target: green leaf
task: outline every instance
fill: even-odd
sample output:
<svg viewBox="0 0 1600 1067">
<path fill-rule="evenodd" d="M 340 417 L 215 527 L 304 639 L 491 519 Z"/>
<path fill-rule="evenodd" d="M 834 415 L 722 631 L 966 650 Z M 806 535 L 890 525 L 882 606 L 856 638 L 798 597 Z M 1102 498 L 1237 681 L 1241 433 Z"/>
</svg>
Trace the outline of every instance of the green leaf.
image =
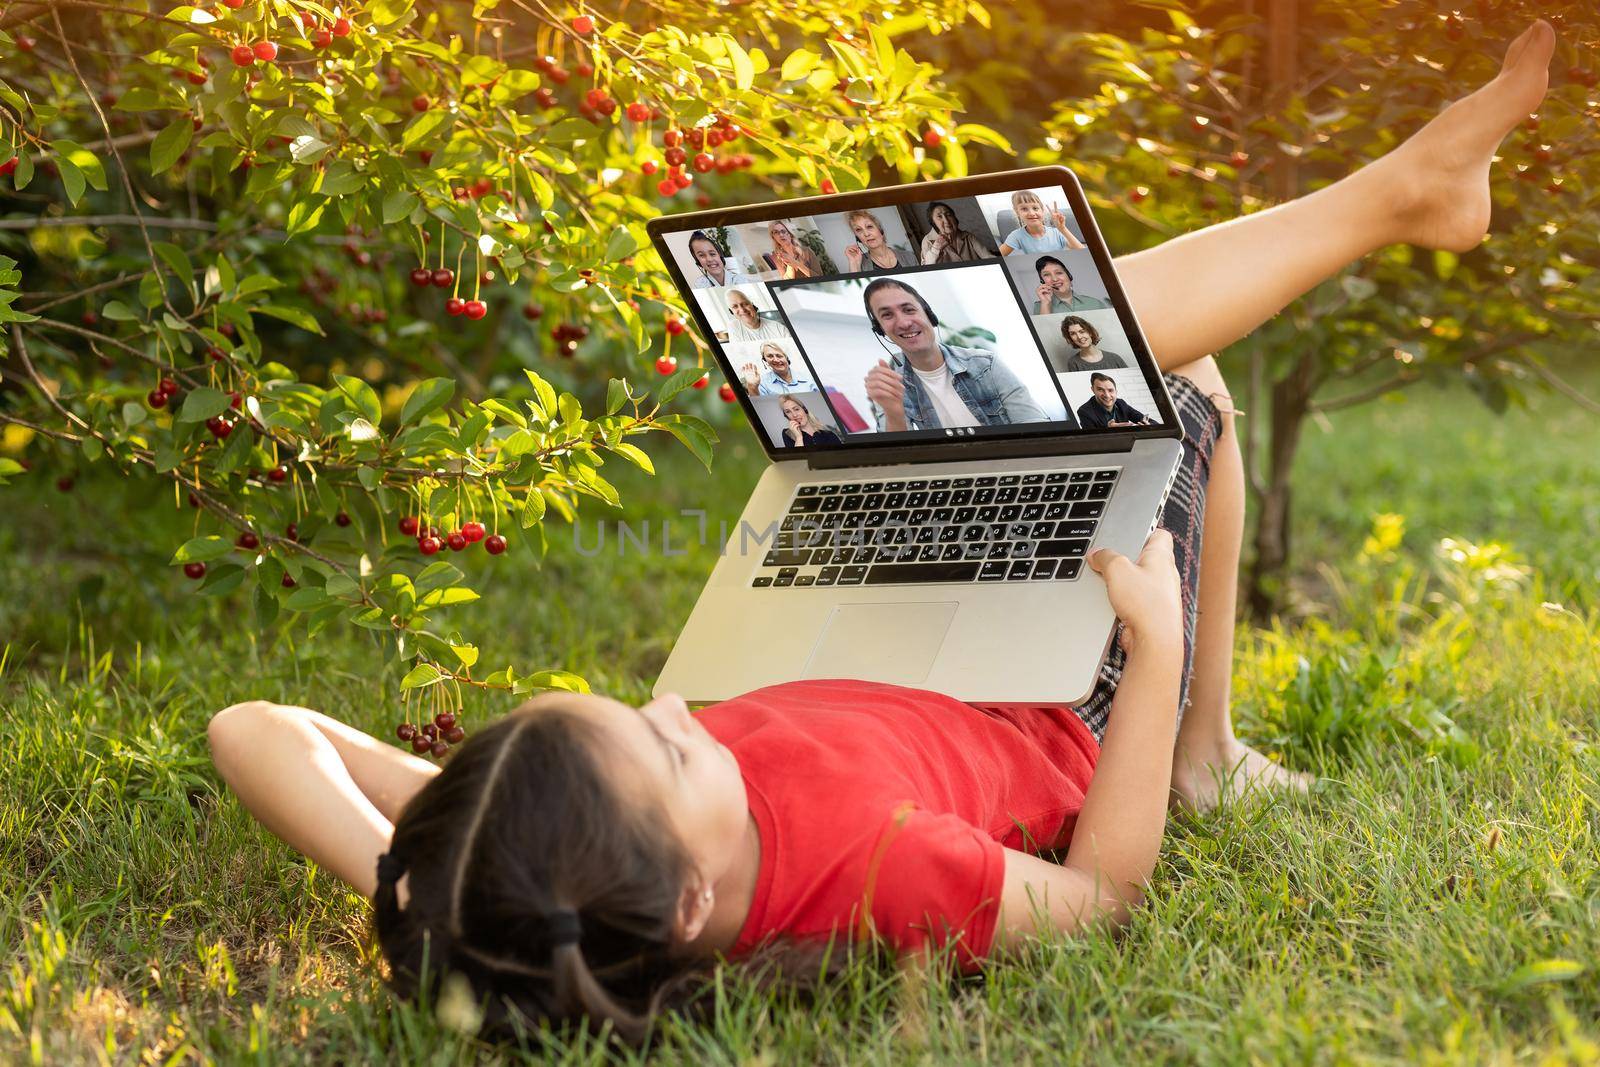
<svg viewBox="0 0 1600 1067">
<path fill-rule="evenodd" d="M 614 446 L 614 451 L 630 461 L 648 473 L 654 474 L 655 470 L 652 462 L 647 454 L 636 446 L 624 442 L 620 442 Z"/>
<path fill-rule="evenodd" d="M 868 77 L 869 72 L 859 51 L 847 44 L 830 39 L 826 43 L 837 59 L 849 78 L 863 80 Z"/>
<path fill-rule="evenodd" d="M 175 564 L 194 562 L 205 562 L 223 557 L 230 553 L 233 547 L 230 541 L 218 536 L 203 536 L 191 539 L 177 549 L 170 563 Z"/>
<path fill-rule="evenodd" d="M 451 643 L 450 648 L 464 667 L 470 668 L 478 662 L 479 652 L 476 646 L 468 644 L 459 644 Z"/>
<path fill-rule="evenodd" d="M 86 188 L 86 180 L 81 170 L 64 156 L 58 156 L 55 160 L 63 186 L 69 202 L 76 207 Z"/>
<path fill-rule="evenodd" d="M 119 300 L 111 300 L 101 307 L 100 313 L 104 318 L 114 321 L 137 321 L 138 315 Z"/>
<path fill-rule="evenodd" d="M 325 333 L 315 317 L 300 308 L 278 305 L 260 305 L 252 309 L 255 313 L 263 314 L 282 320 L 321 337 Z"/>
<path fill-rule="evenodd" d="M 381 405 L 375 390 L 365 381 L 351 376 L 334 374 L 334 379 L 341 394 L 350 402 L 354 409 L 365 417 L 375 426 L 381 419 Z"/>
<path fill-rule="evenodd" d="M 228 563 L 211 569 L 198 591 L 201 596 L 224 596 L 237 590 L 243 583 L 247 575 L 246 569 L 237 564 Z"/>
<path fill-rule="evenodd" d="M 301 199 L 295 202 L 290 209 L 286 222 L 286 239 L 313 230 L 320 223 L 326 202 Z"/>
<path fill-rule="evenodd" d="M 419 594 L 426 593 L 434 589 L 454 583 L 463 577 L 463 573 L 452 564 L 446 561 L 436 561 L 423 569 L 417 576 L 414 583 L 414 591 Z"/>
<path fill-rule="evenodd" d="M 667 378 L 657 390 L 656 398 L 659 404 L 664 405 L 703 376 L 705 372 L 703 368 L 696 366 L 680 368 Z"/>
<path fill-rule="evenodd" d="M 411 392 L 402 408 L 399 425 L 405 425 L 422 418 L 446 404 L 452 398 L 455 388 L 455 382 L 450 378 L 436 377 L 419 382 Z"/>
<path fill-rule="evenodd" d="M 419 202 L 418 194 L 406 189 L 394 189 L 386 195 L 382 204 L 382 216 L 384 224 L 391 224 L 410 215 Z"/>
<path fill-rule="evenodd" d="M 322 588 L 308 585 L 295 590 L 288 598 L 284 605 L 287 609 L 300 612 L 313 611 L 326 606 L 333 601 Z"/>
<path fill-rule="evenodd" d="M 155 242 L 153 247 L 158 257 L 171 269 L 185 289 L 198 299 L 194 278 L 195 272 L 192 261 L 184 250 L 178 246 L 169 242 Z"/>
<path fill-rule="evenodd" d="M 543 492 L 536 486 L 530 486 L 520 515 L 520 524 L 523 529 L 531 528 L 542 520 L 546 512 L 546 502 Z"/>
<path fill-rule="evenodd" d="M 752 87 L 754 76 L 754 65 L 747 51 L 731 36 L 724 34 L 723 39 L 734 72 L 736 88 L 742 91 Z"/>
<path fill-rule="evenodd" d="M 401 150 L 410 151 L 439 131 L 452 117 L 445 108 L 434 108 L 420 114 L 408 124 L 401 138 Z"/>
<path fill-rule="evenodd" d="M 626 381 L 622 379 L 613 378 L 608 381 L 606 411 L 607 415 L 613 415 L 623 407 L 629 398 L 628 387 Z"/>
<path fill-rule="evenodd" d="M 608 240 L 604 258 L 608 262 L 618 261 L 634 253 L 640 247 L 634 236 L 625 225 L 618 225 L 612 232 Z"/>
<path fill-rule="evenodd" d="M 441 673 L 432 663 L 420 662 L 409 671 L 400 682 L 401 689 L 408 689 L 421 687 L 437 683 L 442 679 Z"/>
<path fill-rule="evenodd" d="M 191 391 L 186 397 L 177 418 L 178 422 L 187 423 L 200 422 L 220 414 L 228 409 L 231 403 L 229 395 L 213 388 L 202 386 Z"/>
<path fill-rule="evenodd" d="M 539 405 L 543 412 L 543 417 L 548 419 L 554 416 L 558 409 L 557 395 L 554 389 L 548 382 L 535 372 L 531 370 L 525 370 L 525 374 L 535 390 Z"/>
<path fill-rule="evenodd" d="M 821 62 L 821 56 L 807 49 L 798 49 L 790 54 L 783 62 L 780 73 L 781 80 L 792 81 L 803 78 L 811 72 Z"/>
<path fill-rule="evenodd" d="M 478 593 L 473 589 L 462 586 L 452 586 L 435 590 L 423 596 L 419 603 L 425 607 L 446 606 L 474 602 L 480 598 Z"/>
<path fill-rule="evenodd" d="M 191 117 L 187 114 L 183 114 L 162 130 L 151 144 L 150 151 L 150 163 L 152 175 L 162 173 L 175 164 L 192 140 L 194 129 Z"/>
</svg>

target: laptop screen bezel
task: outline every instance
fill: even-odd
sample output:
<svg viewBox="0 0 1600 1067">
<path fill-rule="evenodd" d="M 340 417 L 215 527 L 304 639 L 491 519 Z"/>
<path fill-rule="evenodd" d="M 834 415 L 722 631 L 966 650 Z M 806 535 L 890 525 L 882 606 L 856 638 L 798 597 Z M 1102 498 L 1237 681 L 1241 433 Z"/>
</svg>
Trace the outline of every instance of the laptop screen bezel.
<svg viewBox="0 0 1600 1067">
<path fill-rule="evenodd" d="M 736 384 L 732 388 L 768 458 L 774 462 L 827 457 L 827 465 L 837 466 L 845 455 L 859 455 L 862 465 L 888 461 L 883 452 L 894 451 L 893 461 L 926 461 L 931 458 L 969 460 L 983 457 L 991 445 L 996 455 L 1087 453 L 1106 451 L 1141 439 L 1179 436 L 1177 416 L 1146 339 L 1114 269 L 1111 256 L 1077 177 L 1065 166 L 1046 166 L 957 179 L 948 179 L 660 216 L 647 221 L 646 231 L 726 381 L 736 383 L 740 380 L 666 241 L 666 236 L 696 229 L 758 223 L 797 216 L 840 213 L 860 208 L 893 207 L 935 200 L 1038 188 L 1042 185 L 1059 185 L 1065 194 L 1161 416 L 1160 426 L 1095 429 L 1063 428 L 1061 423 L 1026 424 L 1047 429 L 1020 427 L 1011 432 L 989 430 L 980 436 L 955 438 L 876 433 L 851 434 L 839 443 L 778 449 L 761 430 L 762 423 L 749 396 Z"/>
</svg>

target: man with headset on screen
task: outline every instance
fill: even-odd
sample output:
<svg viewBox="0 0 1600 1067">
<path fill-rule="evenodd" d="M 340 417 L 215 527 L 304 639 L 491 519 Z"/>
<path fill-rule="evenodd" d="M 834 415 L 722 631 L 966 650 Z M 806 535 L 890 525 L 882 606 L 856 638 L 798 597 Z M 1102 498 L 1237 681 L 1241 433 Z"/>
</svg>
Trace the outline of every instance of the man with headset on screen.
<svg viewBox="0 0 1600 1067">
<path fill-rule="evenodd" d="M 989 351 L 942 344 L 935 333 L 940 319 L 922 294 L 905 282 L 892 278 L 880 278 L 867 285 L 862 296 L 875 338 L 888 350 L 885 338 L 899 349 L 870 369 L 864 383 L 879 431 L 888 431 L 1044 422 L 1046 417 L 1021 381 Z"/>
</svg>

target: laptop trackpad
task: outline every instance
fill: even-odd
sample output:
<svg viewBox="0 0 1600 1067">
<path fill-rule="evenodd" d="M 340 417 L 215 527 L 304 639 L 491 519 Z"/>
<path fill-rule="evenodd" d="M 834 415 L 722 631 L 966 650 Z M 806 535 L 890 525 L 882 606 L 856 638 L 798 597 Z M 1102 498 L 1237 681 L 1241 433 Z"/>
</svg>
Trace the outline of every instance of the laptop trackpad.
<svg viewBox="0 0 1600 1067">
<path fill-rule="evenodd" d="M 855 604 L 835 606 L 801 676 L 808 678 L 848 678 L 912 685 L 922 682 L 929 674 L 958 606 L 957 602 L 937 603 L 910 603 Z"/>
</svg>

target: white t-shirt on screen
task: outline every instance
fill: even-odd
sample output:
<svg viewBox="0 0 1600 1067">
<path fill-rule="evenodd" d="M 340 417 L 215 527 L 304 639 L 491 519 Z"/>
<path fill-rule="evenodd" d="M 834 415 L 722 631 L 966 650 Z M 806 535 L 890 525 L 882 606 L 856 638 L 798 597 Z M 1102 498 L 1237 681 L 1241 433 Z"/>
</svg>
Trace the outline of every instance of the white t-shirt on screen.
<svg viewBox="0 0 1600 1067">
<path fill-rule="evenodd" d="M 942 363 L 937 370 L 928 372 L 912 367 L 920 383 L 927 392 L 942 427 L 949 428 L 981 425 L 979 421 L 954 390 L 948 366 Z"/>
</svg>

